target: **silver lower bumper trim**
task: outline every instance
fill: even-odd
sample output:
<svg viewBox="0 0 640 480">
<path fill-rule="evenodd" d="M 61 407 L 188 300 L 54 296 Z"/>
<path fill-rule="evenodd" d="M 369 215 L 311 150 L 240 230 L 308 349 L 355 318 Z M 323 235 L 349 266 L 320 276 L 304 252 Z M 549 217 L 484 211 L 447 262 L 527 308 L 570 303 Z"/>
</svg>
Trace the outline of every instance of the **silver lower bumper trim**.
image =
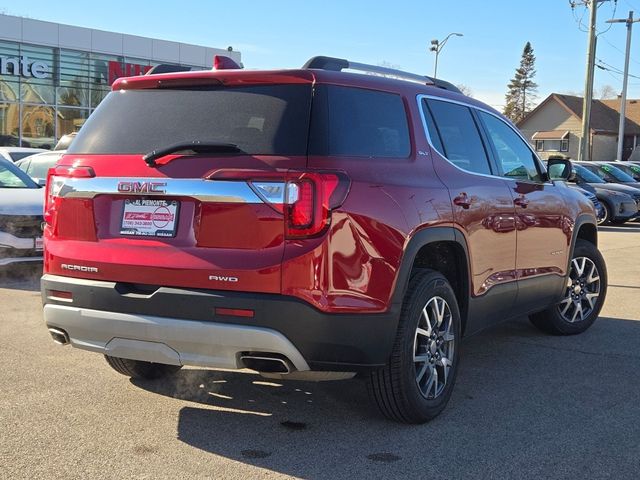
<svg viewBox="0 0 640 480">
<path fill-rule="evenodd" d="M 239 353 L 249 351 L 281 354 L 288 358 L 298 371 L 308 371 L 309 366 L 295 346 L 283 335 L 277 331 L 265 328 L 151 316 L 127 314 L 48 304 L 44 308 L 44 316 L 47 327 L 61 329 L 67 332 L 71 345 L 78 348 L 122 358 L 177 365 L 201 366 L 214 368 L 237 369 L 243 368 L 239 362 Z"/>
</svg>

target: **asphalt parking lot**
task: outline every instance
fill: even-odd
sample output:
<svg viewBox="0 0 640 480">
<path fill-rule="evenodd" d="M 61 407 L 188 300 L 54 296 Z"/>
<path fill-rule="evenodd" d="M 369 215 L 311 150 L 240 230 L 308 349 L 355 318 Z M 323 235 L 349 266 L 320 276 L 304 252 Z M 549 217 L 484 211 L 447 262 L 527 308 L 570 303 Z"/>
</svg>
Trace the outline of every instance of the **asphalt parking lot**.
<svg viewBox="0 0 640 480">
<path fill-rule="evenodd" d="M 267 478 L 296 477 L 313 479 L 362 478 L 638 478 L 640 474 L 640 306 L 640 223 L 602 229 L 599 241 L 609 269 L 609 295 L 600 319 L 585 335 L 564 338 L 546 336 L 534 329 L 524 317 L 464 341 L 458 382 L 450 404 L 441 416 L 426 426 L 402 426 L 383 420 L 368 403 L 364 385 L 358 381 L 329 383 L 272 382 L 255 375 L 191 369 L 182 371 L 173 383 L 132 382 L 113 371 L 99 355 L 54 345 L 43 325 L 37 275 L 0 280 L 0 478 Z"/>
</svg>

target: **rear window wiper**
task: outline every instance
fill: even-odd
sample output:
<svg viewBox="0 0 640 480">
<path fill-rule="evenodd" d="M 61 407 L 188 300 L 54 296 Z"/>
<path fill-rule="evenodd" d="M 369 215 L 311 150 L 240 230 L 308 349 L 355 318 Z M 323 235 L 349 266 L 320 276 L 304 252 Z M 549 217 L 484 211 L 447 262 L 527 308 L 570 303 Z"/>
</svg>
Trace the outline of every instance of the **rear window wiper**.
<svg viewBox="0 0 640 480">
<path fill-rule="evenodd" d="M 193 141 L 186 141 L 173 144 L 165 147 L 159 148 L 147 153 L 142 157 L 149 167 L 157 167 L 156 161 L 161 158 L 170 154 L 182 151 L 192 151 L 196 153 L 243 153 L 241 149 L 235 144 L 231 143 L 218 142 L 200 141 L 197 140 Z"/>
</svg>

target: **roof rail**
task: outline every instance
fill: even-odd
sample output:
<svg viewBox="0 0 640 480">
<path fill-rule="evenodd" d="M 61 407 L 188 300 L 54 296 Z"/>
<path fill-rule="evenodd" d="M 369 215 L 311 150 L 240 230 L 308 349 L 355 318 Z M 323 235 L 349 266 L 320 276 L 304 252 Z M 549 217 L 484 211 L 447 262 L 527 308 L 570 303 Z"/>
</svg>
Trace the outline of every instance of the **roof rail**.
<svg viewBox="0 0 640 480">
<path fill-rule="evenodd" d="M 458 93 L 462 93 L 459 89 L 452 84 L 443 80 L 433 78 L 386 67 L 360 63 L 338 58 L 323 56 L 316 56 L 307 61 L 302 68 L 305 69 L 317 69 L 333 71 L 341 71 L 345 69 L 357 70 L 362 72 L 379 74 L 391 76 L 398 79 L 416 82 L 433 86 Z"/>
</svg>

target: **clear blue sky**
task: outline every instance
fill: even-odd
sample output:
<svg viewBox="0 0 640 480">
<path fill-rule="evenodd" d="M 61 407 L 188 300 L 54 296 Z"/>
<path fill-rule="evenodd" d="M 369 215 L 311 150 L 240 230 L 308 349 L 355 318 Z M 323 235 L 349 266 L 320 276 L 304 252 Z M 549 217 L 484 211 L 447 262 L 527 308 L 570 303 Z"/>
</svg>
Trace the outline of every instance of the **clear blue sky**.
<svg viewBox="0 0 640 480">
<path fill-rule="evenodd" d="M 376 64 L 387 62 L 416 73 L 433 74 L 434 55 L 427 50 L 431 39 L 442 38 L 452 31 L 464 33 L 464 37 L 451 39 L 440 55 L 439 76 L 457 84 L 462 83 L 470 87 L 475 97 L 498 107 L 502 104 L 507 84 L 519 62 L 524 43 L 530 41 L 535 51 L 540 101 L 552 92 L 583 92 L 587 35 L 579 30 L 578 21 L 586 9 L 577 6 L 574 16 L 567 0 L 510 1 L 450 0 L 397 0 L 390 2 L 335 0 L 311 1 L 300 0 L 162 1 L 56 2 L 48 0 L 0 2 L 0 12 L 68 24 L 222 48 L 231 45 L 242 53 L 246 68 L 300 67 L 309 57 L 320 54 L 335 56 Z M 599 37 L 597 58 L 622 71 L 626 30 L 623 24 L 617 24 Z M 636 23 L 632 48 L 630 72 L 640 77 L 640 23 Z M 608 83 L 619 93 L 622 84 L 621 75 L 596 69 L 596 89 Z M 640 16 L 640 0 L 617 0 L 616 18 L 626 17 L 632 9 Z M 612 17 L 615 2 L 609 1 L 599 7 L 599 29 L 604 30 L 608 26 L 604 21 Z M 628 96 L 640 98 L 640 78 L 631 78 Z M 585 14 L 582 23 L 586 26 L 589 16 Z"/>
</svg>

